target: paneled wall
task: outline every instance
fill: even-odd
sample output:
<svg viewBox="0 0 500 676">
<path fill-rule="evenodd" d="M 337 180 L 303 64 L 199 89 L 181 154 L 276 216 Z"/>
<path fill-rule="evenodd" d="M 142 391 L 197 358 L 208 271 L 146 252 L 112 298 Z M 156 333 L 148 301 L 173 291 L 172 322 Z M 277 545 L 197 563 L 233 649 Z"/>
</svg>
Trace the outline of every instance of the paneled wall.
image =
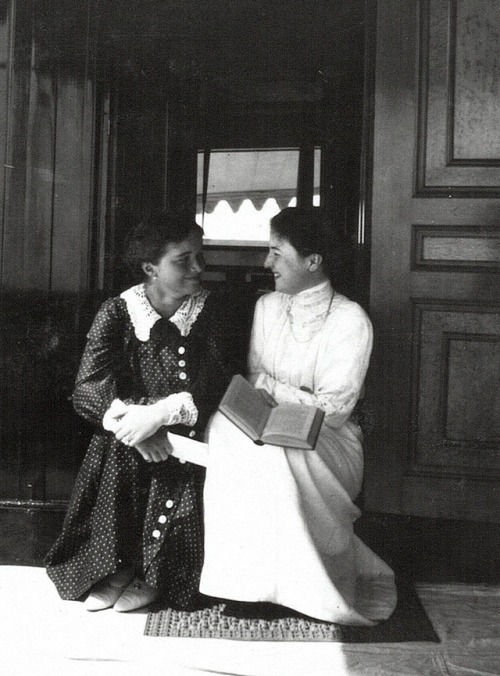
<svg viewBox="0 0 500 676">
<path fill-rule="evenodd" d="M 88 285 L 90 234 L 88 225 L 93 199 L 92 171 L 95 118 L 95 50 L 91 44 L 96 38 L 93 22 L 97 19 L 89 14 L 93 2 L 59 3 L 58 13 L 48 1 L 12 0 L 9 5 L 10 10 L 1 27 L 5 33 L 6 93 L 1 102 L 4 118 L 2 134 L 6 139 L 2 200 L 4 205 L 2 263 L 2 285 L 5 291 L 31 290 L 77 294 Z"/>
<path fill-rule="evenodd" d="M 72 409 L 71 394 L 87 330 L 102 298 L 122 289 L 127 282 L 120 261 L 126 231 L 152 210 L 182 199 L 188 175 L 193 182 L 192 199 L 194 205 L 196 173 L 190 172 L 185 157 L 196 157 L 185 136 L 193 133 L 183 112 L 189 105 L 179 94 L 186 91 L 168 71 L 169 42 L 155 25 L 155 10 L 145 15 L 138 3 L 129 0 L 130 13 L 120 5 L 94 0 L 11 0 L 0 7 L 0 221 L 1 235 L 0 266 L 2 323 L 0 329 L 0 505 L 61 506 L 67 501 L 91 431 Z M 166 154 L 172 162 L 172 181 L 166 181 Z"/>
<path fill-rule="evenodd" d="M 67 498 L 88 432 L 77 420 L 69 401 L 81 344 L 81 327 L 86 319 L 83 314 L 91 289 L 91 255 L 98 224 L 94 217 L 94 159 L 96 119 L 96 1 L 74 2 L 63 0 L 56 5 L 48 0 L 10 0 L 0 14 L 0 152 L 2 181 L 0 185 L 1 244 L 0 270 L 2 294 L 1 359 L 0 366 L 1 426 L 0 449 L 0 499 L 3 503 L 28 501 L 53 502 Z"/>
</svg>

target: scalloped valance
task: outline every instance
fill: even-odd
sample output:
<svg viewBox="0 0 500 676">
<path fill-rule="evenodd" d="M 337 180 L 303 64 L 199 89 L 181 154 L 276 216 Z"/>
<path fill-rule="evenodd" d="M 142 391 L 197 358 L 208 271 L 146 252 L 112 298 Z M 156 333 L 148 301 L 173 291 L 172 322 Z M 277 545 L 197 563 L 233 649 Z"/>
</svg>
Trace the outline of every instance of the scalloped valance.
<svg viewBox="0 0 500 676">
<path fill-rule="evenodd" d="M 198 185 L 197 192 L 198 212 L 202 211 L 204 192 L 203 188 L 205 179 L 205 212 L 211 214 L 219 202 L 225 200 L 234 212 L 239 209 L 244 200 L 249 199 L 257 211 L 262 208 L 267 199 L 274 198 L 281 209 L 287 206 L 291 199 L 297 195 L 297 183 L 299 160 L 299 148 L 285 149 L 232 150 L 211 150 L 209 154 L 202 151 L 198 154 Z M 319 152 L 315 172 L 319 190 Z"/>
</svg>

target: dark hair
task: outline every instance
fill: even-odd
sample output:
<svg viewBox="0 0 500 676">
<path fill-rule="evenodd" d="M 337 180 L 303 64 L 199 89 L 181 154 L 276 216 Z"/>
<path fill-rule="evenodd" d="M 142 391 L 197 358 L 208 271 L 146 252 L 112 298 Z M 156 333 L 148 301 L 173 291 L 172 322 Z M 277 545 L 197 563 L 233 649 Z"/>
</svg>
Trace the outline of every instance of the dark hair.
<svg viewBox="0 0 500 676">
<path fill-rule="evenodd" d="M 145 276 L 141 266 L 145 263 L 157 264 L 166 251 L 169 244 L 183 242 L 194 232 L 199 231 L 202 235 L 202 230 L 190 214 L 166 212 L 160 212 L 153 215 L 133 228 L 127 235 L 123 260 L 126 267 L 133 276 L 141 280 Z"/>
<path fill-rule="evenodd" d="M 287 240 L 303 258 L 314 253 L 322 255 L 322 266 L 325 273 L 336 288 L 346 288 L 346 278 L 350 276 L 349 266 L 352 261 L 352 244 L 344 237 L 334 231 L 333 224 L 327 221 L 321 207 L 287 207 L 270 219 L 271 230 L 279 237 Z"/>
<path fill-rule="evenodd" d="M 281 238 L 286 239 L 296 250 L 300 256 L 304 257 L 314 254 L 321 254 L 323 261 L 323 267 L 328 274 L 328 264 L 332 251 L 332 245 L 331 236 L 324 222 L 320 208 L 316 207 L 287 207 L 270 219 L 271 230 Z"/>
</svg>

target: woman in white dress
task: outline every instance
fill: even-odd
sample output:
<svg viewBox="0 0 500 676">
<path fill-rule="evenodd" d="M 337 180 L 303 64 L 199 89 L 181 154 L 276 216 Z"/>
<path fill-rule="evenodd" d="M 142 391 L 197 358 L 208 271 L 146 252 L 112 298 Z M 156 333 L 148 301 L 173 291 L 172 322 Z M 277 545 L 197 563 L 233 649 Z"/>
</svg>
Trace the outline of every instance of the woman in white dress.
<svg viewBox="0 0 500 676">
<path fill-rule="evenodd" d="M 371 625 L 390 616 L 397 602 L 393 571 L 353 533 L 353 524 L 361 512 L 353 503 L 360 490 L 363 471 L 362 431 L 351 415 L 362 391 L 372 346 L 372 323 L 361 307 L 333 289 L 327 275 L 330 249 L 317 209 L 286 208 L 271 220 L 270 249 L 264 265 L 274 274 L 276 291 L 260 298 L 255 311 L 249 358 L 250 382 L 270 393 L 279 403 L 298 402 L 323 409 L 325 416 L 315 450 L 307 451 L 268 445 L 257 446 L 221 413 L 216 413 L 210 426 L 208 467 L 204 493 L 205 527 L 205 557 L 199 590 L 206 595 L 239 601 L 276 603 L 320 620 L 351 625 Z"/>
</svg>

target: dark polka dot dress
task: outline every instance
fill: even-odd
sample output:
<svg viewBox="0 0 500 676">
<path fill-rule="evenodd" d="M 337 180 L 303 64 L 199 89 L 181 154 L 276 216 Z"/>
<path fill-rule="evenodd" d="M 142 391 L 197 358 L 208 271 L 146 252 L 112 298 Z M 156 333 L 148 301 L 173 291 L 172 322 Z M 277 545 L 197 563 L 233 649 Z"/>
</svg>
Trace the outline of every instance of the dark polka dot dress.
<svg viewBox="0 0 500 676">
<path fill-rule="evenodd" d="M 63 599 L 78 599 L 100 580 L 122 567 L 133 566 L 140 577 L 160 590 L 171 602 L 180 606 L 187 606 L 197 595 L 203 556 L 202 497 L 204 469 L 171 457 L 160 463 L 146 463 L 136 450 L 124 446 L 102 428 L 102 417 L 114 399 L 119 398 L 128 403 L 149 404 L 176 392 L 189 391 L 199 412 L 195 427 L 176 425 L 170 430 L 202 441 L 209 417 L 216 409 L 234 371 L 235 355 L 232 341 L 231 318 L 223 301 L 214 294 L 209 294 L 195 312 L 195 320 L 186 333 L 170 320 L 157 317 L 146 334 L 138 338 L 138 320 L 133 324 L 126 301 L 121 297 L 110 299 L 102 305 L 91 327 L 77 378 L 73 400 L 76 411 L 97 428 L 78 474 L 61 534 L 46 557 L 47 572 Z"/>
</svg>

